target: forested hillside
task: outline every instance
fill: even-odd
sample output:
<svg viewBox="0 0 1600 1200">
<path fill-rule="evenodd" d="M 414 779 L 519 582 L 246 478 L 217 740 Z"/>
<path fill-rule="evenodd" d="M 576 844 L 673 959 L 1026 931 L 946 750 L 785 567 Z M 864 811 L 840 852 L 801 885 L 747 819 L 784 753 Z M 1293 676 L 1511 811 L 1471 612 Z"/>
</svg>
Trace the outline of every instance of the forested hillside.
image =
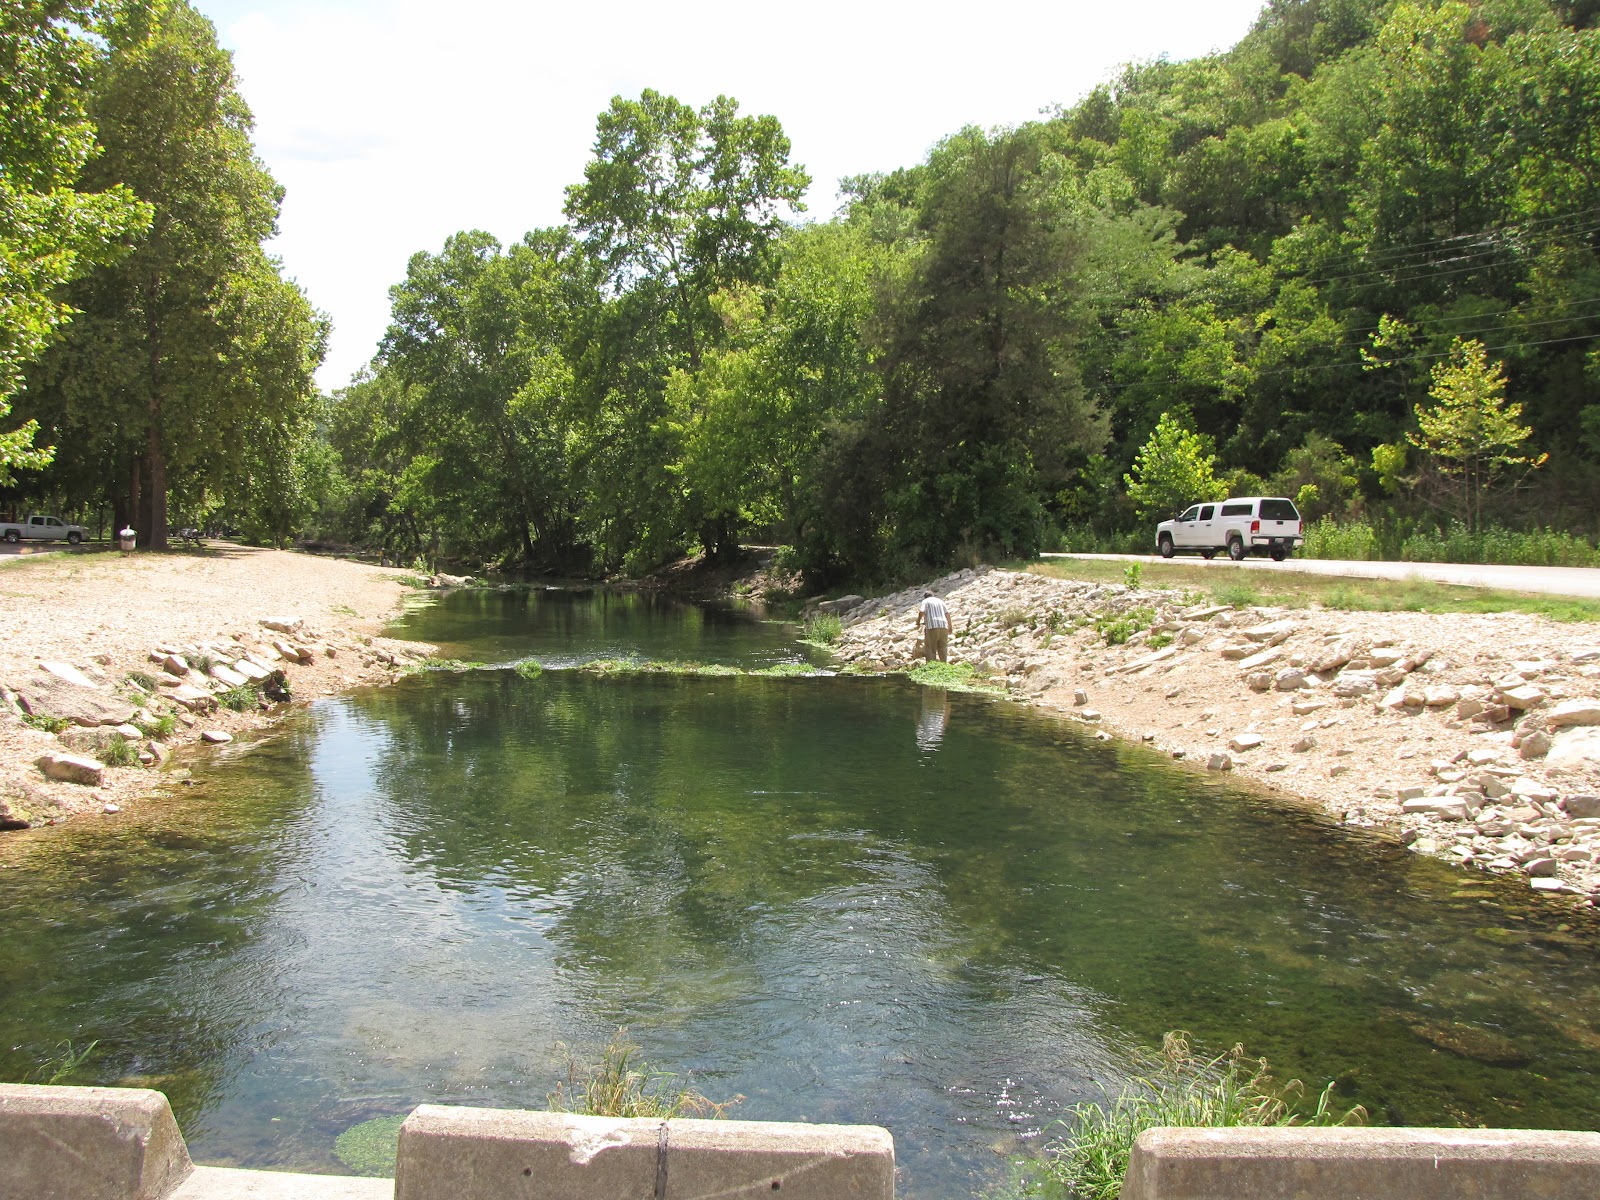
<svg viewBox="0 0 1600 1200">
<path fill-rule="evenodd" d="M 273 445 L 294 485 L 280 520 L 408 561 L 415 556 L 565 570 L 643 570 L 697 548 L 716 556 L 752 539 L 784 543 L 815 578 L 891 576 L 927 564 L 1148 536 L 1150 518 L 1189 498 L 1266 489 L 1298 498 L 1306 511 L 1395 535 L 1547 527 L 1593 539 L 1600 437 L 1600 2 L 1536 0 L 1272 0 L 1242 43 L 1212 58 L 1130 65 L 1076 104 L 1016 129 L 954 131 L 919 164 L 844 181 L 836 214 L 799 214 L 807 182 L 776 116 L 746 116 L 726 97 L 697 108 L 649 90 L 601 113 L 591 163 L 567 192 L 564 223 L 507 246 L 471 230 L 416 255 L 392 291 L 393 323 L 368 372 L 326 401 L 311 435 Z M 208 477 L 206 504 L 239 511 L 234 482 Z M 61 463 L 35 478 L 40 490 L 71 490 L 74 467 Z M 49 431 L 52 408 L 27 408 Z"/>
</svg>

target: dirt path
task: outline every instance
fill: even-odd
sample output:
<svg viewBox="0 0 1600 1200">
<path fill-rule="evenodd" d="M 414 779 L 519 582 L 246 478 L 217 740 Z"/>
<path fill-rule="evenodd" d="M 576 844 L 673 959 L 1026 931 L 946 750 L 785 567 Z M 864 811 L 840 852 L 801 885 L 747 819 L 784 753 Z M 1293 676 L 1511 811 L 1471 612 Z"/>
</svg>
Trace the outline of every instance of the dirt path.
<svg viewBox="0 0 1600 1200">
<path fill-rule="evenodd" d="M 431 646 L 390 641 L 378 636 L 413 589 L 401 581 L 407 573 L 341 560 L 215 543 L 202 550 L 123 556 L 111 551 L 78 551 L 9 560 L 0 572 L 0 828 L 56 821 L 75 815 L 114 812 L 135 803 L 163 778 L 156 769 L 173 751 L 260 728 L 282 716 L 289 706 L 251 704 L 242 712 L 218 705 L 240 680 L 253 687 L 280 670 L 295 703 L 394 678 L 405 663 L 434 652 Z M 43 756 L 132 759 L 129 765 L 105 766 L 90 783 L 48 779 L 38 762 Z M 112 741 L 128 741 L 127 751 L 105 750 Z M 75 718 L 66 728 L 53 732 L 63 716 Z"/>
<path fill-rule="evenodd" d="M 1600 630 L 1523 614 L 1364 613 L 1316 609 L 1229 608 L 1178 594 L 977 568 L 929 584 L 949 604 L 957 627 L 950 654 L 1023 702 L 1070 714 L 1106 736 L 1120 736 L 1207 771 L 1229 771 L 1261 787 L 1299 795 L 1352 825 L 1391 827 L 1412 848 L 1472 868 L 1523 875 L 1534 889 L 1600 899 Z M 921 588 L 838 606 L 844 626 L 838 653 L 858 669 L 897 670 L 920 661 L 915 619 Z"/>
</svg>

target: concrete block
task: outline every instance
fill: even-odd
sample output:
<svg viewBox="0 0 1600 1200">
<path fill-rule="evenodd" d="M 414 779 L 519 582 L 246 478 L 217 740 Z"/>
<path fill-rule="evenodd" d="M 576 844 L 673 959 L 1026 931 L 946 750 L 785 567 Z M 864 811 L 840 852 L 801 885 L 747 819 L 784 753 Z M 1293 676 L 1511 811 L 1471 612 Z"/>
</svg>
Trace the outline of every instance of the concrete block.
<svg viewBox="0 0 1600 1200">
<path fill-rule="evenodd" d="M 1299 1200 L 1306 1197 L 1343 1197 L 1359 1200 L 1594 1200 L 1600 1178 L 1600 1133 L 1516 1130 L 1394 1128 L 1243 1128 L 1219 1129 L 1152 1128 L 1137 1139 L 1119 1200 Z"/>
<path fill-rule="evenodd" d="M 422 1105 L 401 1126 L 394 1200 L 592 1200 L 596 1197 L 660 1197 L 664 1200 L 783 1196 L 793 1200 L 892 1200 L 894 1187 L 893 1139 L 879 1127 L 725 1121 L 627 1119 Z"/>
<path fill-rule="evenodd" d="M 0 1084 L 0 1194 L 7 1200 L 163 1200 L 193 1171 L 187 1150 L 165 1096 L 152 1090 L 82 1087 L 54 1087 Z"/>
<path fill-rule="evenodd" d="M 394 1189 L 393 1181 L 387 1179 L 317 1176 L 284 1172 L 198 1167 L 166 1200 L 392 1200 Z"/>
</svg>

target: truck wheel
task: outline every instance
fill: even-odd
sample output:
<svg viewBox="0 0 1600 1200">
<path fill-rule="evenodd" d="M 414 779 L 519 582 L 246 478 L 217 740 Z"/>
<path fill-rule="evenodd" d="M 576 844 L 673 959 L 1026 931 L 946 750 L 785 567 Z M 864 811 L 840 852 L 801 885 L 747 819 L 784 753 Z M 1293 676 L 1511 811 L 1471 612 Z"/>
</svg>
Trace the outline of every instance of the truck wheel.
<svg viewBox="0 0 1600 1200">
<path fill-rule="evenodd" d="M 1167 534 L 1162 534 L 1158 540 L 1158 547 L 1161 558 L 1170 559 L 1175 555 L 1175 548 L 1171 536 Z"/>
<path fill-rule="evenodd" d="M 20 541 L 20 532 L 14 529 L 5 531 L 4 538 L 7 543 L 16 543 Z"/>
<path fill-rule="evenodd" d="M 1287 550 L 1282 544 L 1273 544 L 1269 551 L 1271 559 L 1276 562 L 1282 562 L 1287 558 L 1288 554 Z"/>
<path fill-rule="evenodd" d="M 1227 546 L 1227 551 L 1230 558 L 1234 561 L 1241 561 L 1245 558 L 1246 552 L 1242 539 L 1236 536 L 1229 539 Z"/>
<path fill-rule="evenodd" d="M 82 539 L 81 535 L 77 531 L 68 532 L 67 541 L 72 545 L 78 545 Z"/>
</svg>

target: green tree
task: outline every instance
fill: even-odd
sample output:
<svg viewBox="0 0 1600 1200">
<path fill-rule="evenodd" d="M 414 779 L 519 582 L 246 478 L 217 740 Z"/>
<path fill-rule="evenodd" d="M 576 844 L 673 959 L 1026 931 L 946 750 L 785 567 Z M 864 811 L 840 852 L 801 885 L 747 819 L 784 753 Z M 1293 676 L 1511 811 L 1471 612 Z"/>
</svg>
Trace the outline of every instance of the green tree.
<svg viewBox="0 0 1600 1200">
<path fill-rule="evenodd" d="M 0 7 L 0 238 L 0 422 L 8 416 L 26 365 L 36 359 L 71 311 L 57 294 L 60 287 L 92 266 L 113 261 L 124 249 L 122 240 L 149 223 L 150 212 L 126 187 L 86 188 L 80 177 L 96 151 L 93 126 L 86 111 L 84 85 L 97 56 L 96 38 L 109 32 L 113 6 L 88 0 L 9 0 Z M 51 462 L 52 450 L 33 448 L 38 422 L 30 419 L 21 428 L 0 434 L 0 484 L 11 483 L 14 469 L 39 469 Z"/>
<path fill-rule="evenodd" d="M 1195 501 L 1221 499 L 1225 494 L 1224 485 L 1217 479 L 1215 455 L 1209 452 L 1206 440 L 1191 429 L 1180 416 L 1169 412 L 1161 415 L 1155 429 L 1136 456 L 1131 471 L 1123 480 L 1142 519 L 1167 518 Z"/>
<path fill-rule="evenodd" d="M 1449 360 L 1435 364 L 1430 395 L 1437 403 L 1430 408 L 1414 406 L 1419 430 L 1407 436 L 1411 444 L 1424 452 L 1424 490 L 1434 504 L 1475 532 L 1483 527 L 1485 507 L 1495 490 L 1520 483 L 1528 473 L 1544 464 L 1548 455 L 1534 453 L 1525 447 L 1533 430 L 1520 422 L 1523 405 L 1505 402 L 1506 379 L 1501 364 L 1488 362 L 1484 346 L 1478 340 L 1455 341 Z"/>
<path fill-rule="evenodd" d="M 218 46 L 212 24 L 184 0 L 174 0 L 148 37 L 132 40 L 116 25 L 93 81 L 89 106 L 104 152 L 85 169 L 84 180 L 98 187 L 125 186 L 152 208 L 152 222 L 123 260 L 85 275 L 66 292 L 66 300 L 82 313 L 39 369 L 36 401 L 73 447 L 69 472 L 113 491 L 117 521 L 132 519 L 145 548 L 165 547 L 170 493 L 192 507 L 210 482 L 226 478 L 212 466 L 237 448 L 237 437 L 273 437 L 304 420 L 315 395 L 310 376 L 320 358 L 325 324 L 264 254 L 261 243 L 274 233 L 281 190 L 252 152 L 250 112 L 236 90 L 230 56 Z"/>
<path fill-rule="evenodd" d="M 1073 351 L 1081 324 L 1076 302 L 1086 243 L 1058 196 L 1065 163 L 1050 148 L 1040 126 L 990 134 L 972 128 L 950 139 L 931 156 L 920 218 L 928 243 L 885 318 L 890 331 L 880 363 L 885 394 L 874 445 L 888 459 L 879 467 L 885 500 L 875 508 L 888 520 L 893 553 L 912 561 L 944 563 L 963 545 L 985 552 L 1025 554 L 1036 550 L 1044 519 L 1043 499 L 1058 492 L 1071 475 L 1072 460 L 1100 449 L 1107 431 L 1104 416 L 1081 386 Z"/>
<path fill-rule="evenodd" d="M 700 539 L 714 555 L 731 546 L 738 518 L 724 500 L 695 496 L 679 513 L 663 512 L 682 500 L 681 492 L 640 478 L 659 481 L 669 468 L 665 382 L 676 369 L 698 374 L 707 351 L 719 344 L 724 328 L 713 307 L 713 297 L 724 290 L 768 282 L 774 266 L 774 248 L 786 214 L 802 210 L 801 198 L 810 181 L 803 169 L 789 162 L 790 142 L 773 116 L 739 116 L 737 102 L 723 95 L 698 110 L 648 88 L 636 102 L 617 96 L 599 119 L 593 160 L 586 166 L 584 182 L 567 189 L 566 213 L 593 259 L 601 264 L 616 297 L 613 330 L 652 344 L 643 356 L 654 365 L 643 380 L 615 367 L 595 382 L 608 407 L 623 409 L 615 423 L 629 441 L 627 476 L 655 494 L 654 512 L 633 515 L 625 524 L 655 528 L 654 543 L 664 546 L 686 511 L 698 517 Z"/>
</svg>

